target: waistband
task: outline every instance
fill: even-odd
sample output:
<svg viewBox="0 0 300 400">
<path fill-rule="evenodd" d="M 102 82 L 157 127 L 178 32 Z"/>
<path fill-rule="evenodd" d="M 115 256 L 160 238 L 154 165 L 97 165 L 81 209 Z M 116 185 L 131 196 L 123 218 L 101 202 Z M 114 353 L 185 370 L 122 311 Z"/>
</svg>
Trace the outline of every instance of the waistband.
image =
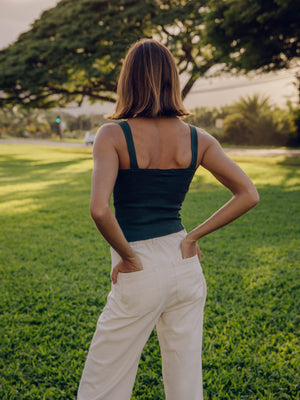
<svg viewBox="0 0 300 400">
<path fill-rule="evenodd" d="M 177 232 L 162 236 L 148 239 L 136 241 L 130 241 L 129 244 L 134 246 L 140 244 L 149 244 L 153 243 L 153 244 L 158 242 L 167 241 L 179 238 L 183 238 L 185 237 L 187 233 L 185 229 L 184 229 Z"/>
<path fill-rule="evenodd" d="M 182 259 L 180 246 L 181 242 L 185 237 L 187 233 L 185 229 L 181 230 L 181 231 L 166 235 L 149 239 L 141 240 L 133 242 L 129 242 L 129 245 L 140 258 L 143 264 L 144 269 L 152 268 L 158 261 L 160 265 L 168 264 L 173 261 L 174 262 L 180 261 Z M 112 267 L 118 263 L 121 259 L 118 253 L 111 247 Z"/>
</svg>

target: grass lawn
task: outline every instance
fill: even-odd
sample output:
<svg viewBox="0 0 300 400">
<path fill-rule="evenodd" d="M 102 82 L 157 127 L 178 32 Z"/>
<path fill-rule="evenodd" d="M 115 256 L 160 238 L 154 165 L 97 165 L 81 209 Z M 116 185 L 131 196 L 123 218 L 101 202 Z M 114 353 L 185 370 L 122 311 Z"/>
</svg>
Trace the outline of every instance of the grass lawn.
<svg viewBox="0 0 300 400">
<path fill-rule="evenodd" d="M 1 314 L 0 325 L 1 354 L 0 399 L 74 399 L 88 349 L 98 317 L 105 303 L 110 285 L 110 263 L 108 246 L 97 232 L 89 215 L 90 178 L 92 167 L 91 149 L 82 149 L 6 144 L 0 146 L 0 256 L 1 276 L 0 299 Z M 256 183 L 262 200 L 255 209 L 232 224 L 200 240 L 202 255 L 202 266 L 207 280 L 208 292 L 205 315 L 203 359 L 205 400 L 228 399 L 299 399 L 297 388 L 297 365 L 299 370 L 297 328 L 299 308 L 299 240 L 299 169 L 300 159 L 241 157 L 233 157 Z M 182 214 L 186 228 L 190 229 L 212 213 L 230 197 L 230 193 L 211 178 L 206 171 L 199 169 L 187 197 Z M 154 333 L 144 348 L 132 400 L 164 400 L 159 347 Z"/>
</svg>

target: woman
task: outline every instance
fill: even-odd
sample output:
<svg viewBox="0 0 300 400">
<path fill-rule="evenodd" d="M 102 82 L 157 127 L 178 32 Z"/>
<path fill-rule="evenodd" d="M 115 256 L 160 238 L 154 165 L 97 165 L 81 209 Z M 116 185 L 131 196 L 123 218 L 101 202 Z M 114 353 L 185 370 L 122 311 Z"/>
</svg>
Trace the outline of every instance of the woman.
<svg viewBox="0 0 300 400">
<path fill-rule="evenodd" d="M 206 286 L 199 261 L 201 254 L 197 242 L 200 238 L 232 221 L 253 207 L 258 201 L 258 194 L 252 182 L 236 164 L 225 155 L 218 142 L 206 132 L 185 123 L 179 118 L 189 114 L 181 102 L 178 71 L 170 51 L 157 41 L 147 39 L 137 42 L 130 50 L 123 65 L 118 84 L 118 98 L 115 111 L 109 118 L 127 120 L 120 123 L 105 124 L 99 130 L 94 145 L 94 165 L 90 209 L 97 228 L 111 246 L 112 262 L 112 286 L 104 309 L 99 319 L 89 352 L 78 392 L 78 400 L 130 400 L 141 352 L 152 330 L 156 326 L 162 357 L 164 386 L 167 400 L 199 400 L 203 398 L 201 360 L 203 311 L 206 294 Z M 195 171 L 200 165 L 207 169 L 224 185 L 232 191 L 232 198 L 208 219 L 187 234 L 180 220 L 180 208 Z M 115 215 L 110 207 L 110 199 L 113 191 Z"/>
</svg>

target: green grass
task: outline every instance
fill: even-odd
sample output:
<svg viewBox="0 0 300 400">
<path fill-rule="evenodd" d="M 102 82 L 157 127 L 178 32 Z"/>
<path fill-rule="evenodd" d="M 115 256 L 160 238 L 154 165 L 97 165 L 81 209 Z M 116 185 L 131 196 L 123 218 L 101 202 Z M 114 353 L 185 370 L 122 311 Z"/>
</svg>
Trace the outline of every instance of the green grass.
<svg viewBox="0 0 300 400">
<path fill-rule="evenodd" d="M 100 313 L 105 303 L 110 284 L 109 274 L 110 266 L 108 246 L 97 232 L 89 215 L 90 180 L 92 165 L 91 149 L 77 149 L 0 144 L 0 247 L 1 285 L 0 290 L 1 324 L 0 399 L 74 399 L 89 345 Z M 208 286 L 208 294 L 205 312 L 203 359 L 205 399 L 259 399 L 263 400 L 284 399 L 298 399 L 297 382 L 297 351 L 299 347 L 297 340 L 299 301 L 299 274 L 297 270 L 299 259 L 299 159 L 278 157 L 266 158 L 236 156 L 236 160 L 255 182 L 260 192 L 261 201 L 255 209 L 235 222 L 201 240 L 202 263 Z M 207 172 L 201 169 L 195 177 L 183 209 L 183 220 L 188 230 L 207 217 L 230 197 L 229 192 L 212 179 Z M 144 348 L 132 400 L 164 400 L 159 347 L 154 333 Z"/>
</svg>

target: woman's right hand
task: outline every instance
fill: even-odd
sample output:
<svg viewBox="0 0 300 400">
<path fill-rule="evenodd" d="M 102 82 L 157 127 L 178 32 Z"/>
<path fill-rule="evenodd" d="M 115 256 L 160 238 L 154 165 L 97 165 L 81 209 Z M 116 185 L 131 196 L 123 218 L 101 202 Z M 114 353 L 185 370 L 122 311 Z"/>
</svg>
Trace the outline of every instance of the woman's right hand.
<svg viewBox="0 0 300 400">
<path fill-rule="evenodd" d="M 201 251 L 196 241 L 193 241 L 188 238 L 188 236 L 186 236 L 185 239 L 182 240 L 181 245 L 181 250 L 182 258 L 184 259 L 192 257 L 196 255 L 198 255 L 199 261 L 201 258 Z"/>
<path fill-rule="evenodd" d="M 130 259 L 121 259 L 118 264 L 116 264 L 112 271 L 111 278 L 114 285 L 117 281 L 117 276 L 119 272 L 124 273 L 130 273 L 139 271 L 143 270 L 143 268 L 140 260 L 138 256 L 136 255 Z"/>
</svg>

